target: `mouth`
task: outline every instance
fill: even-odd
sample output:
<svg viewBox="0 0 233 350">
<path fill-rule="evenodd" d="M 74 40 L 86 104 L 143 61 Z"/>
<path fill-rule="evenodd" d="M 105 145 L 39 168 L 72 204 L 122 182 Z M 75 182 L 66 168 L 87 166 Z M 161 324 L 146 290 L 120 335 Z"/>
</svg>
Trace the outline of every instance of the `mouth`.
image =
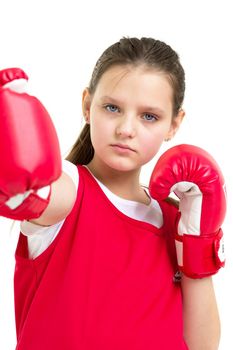
<svg viewBox="0 0 233 350">
<path fill-rule="evenodd" d="M 117 149 L 127 150 L 135 152 L 135 150 L 131 148 L 127 145 L 123 144 L 112 144 L 111 146 Z"/>
</svg>

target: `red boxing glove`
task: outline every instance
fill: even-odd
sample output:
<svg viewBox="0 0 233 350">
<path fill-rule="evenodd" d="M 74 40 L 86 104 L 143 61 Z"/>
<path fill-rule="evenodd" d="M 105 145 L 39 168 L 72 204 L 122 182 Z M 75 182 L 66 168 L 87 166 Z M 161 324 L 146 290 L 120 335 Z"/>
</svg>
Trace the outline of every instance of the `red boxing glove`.
<svg viewBox="0 0 233 350">
<path fill-rule="evenodd" d="M 151 176 L 149 187 L 151 196 L 158 200 L 162 200 L 168 197 L 172 191 L 179 197 L 179 211 L 177 219 L 177 230 L 175 237 L 178 264 L 181 271 L 186 275 L 192 278 L 202 278 L 216 273 L 225 264 L 223 238 L 223 233 L 221 228 L 226 212 L 226 195 L 224 178 L 217 164 L 210 154 L 198 147 L 184 144 L 173 147 L 167 151 L 161 156 L 156 165 Z"/>
<path fill-rule="evenodd" d="M 59 143 L 55 129 L 51 119 L 45 108 L 38 99 L 24 92 L 22 86 L 27 83 L 27 76 L 20 68 L 11 68 L 0 71 L 0 165 L 0 215 L 10 218 L 18 220 L 30 219 L 39 217 L 46 208 L 49 202 L 51 183 L 57 179 L 61 174 L 61 160 Z"/>
</svg>

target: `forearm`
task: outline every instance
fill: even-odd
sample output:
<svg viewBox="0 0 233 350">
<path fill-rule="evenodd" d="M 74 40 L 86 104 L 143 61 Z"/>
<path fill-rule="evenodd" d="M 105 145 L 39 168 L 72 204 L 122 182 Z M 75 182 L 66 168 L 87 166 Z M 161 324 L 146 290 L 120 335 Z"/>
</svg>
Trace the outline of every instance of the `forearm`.
<svg viewBox="0 0 233 350">
<path fill-rule="evenodd" d="M 75 185 L 71 178 L 63 171 L 59 179 L 52 183 L 50 202 L 46 209 L 43 213 L 39 218 L 30 220 L 32 222 L 38 225 L 49 226 L 54 224 L 64 219 L 68 214 L 72 208 L 74 204 L 76 198 L 76 194 L 77 190 Z"/>
<path fill-rule="evenodd" d="M 211 276 L 201 279 L 191 279 L 182 274 L 181 285 L 182 286 L 183 302 L 184 335 L 185 340 L 190 350 L 217 350 L 219 345 L 220 335 L 220 323 L 217 305 Z"/>
</svg>

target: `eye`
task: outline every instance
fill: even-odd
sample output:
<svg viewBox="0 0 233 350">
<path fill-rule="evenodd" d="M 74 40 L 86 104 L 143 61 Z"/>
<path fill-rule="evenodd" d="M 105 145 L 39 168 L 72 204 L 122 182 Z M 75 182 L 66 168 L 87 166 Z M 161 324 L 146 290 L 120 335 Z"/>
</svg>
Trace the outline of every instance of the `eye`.
<svg viewBox="0 0 233 350">
<path fill-rule="evenodd" d="M 151 122 L 159 120 L 158 119 L 158 117 L 152 114 L 145 113 L 143 116 L 143 118 L 147 121 Z"/>
<path fill-rule="evenodd" d="M 113 113 L 120 110 L 119 109 L 117 106 L 110 104 L 108 104 L 103 107 L 108 111 Z"/>
</svg>

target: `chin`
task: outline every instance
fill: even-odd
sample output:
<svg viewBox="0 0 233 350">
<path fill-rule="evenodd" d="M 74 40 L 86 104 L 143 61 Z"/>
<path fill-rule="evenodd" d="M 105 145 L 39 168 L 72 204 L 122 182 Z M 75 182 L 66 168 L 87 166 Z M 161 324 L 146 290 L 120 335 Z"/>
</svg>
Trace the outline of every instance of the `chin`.
<svg viewBox="0 0 233 350">
<path fill-rule="evenodd" d="M 117 171 L 126 172 L 133 171 L 141 167 L 137 164 L 132 164 L 132 162 L 128 162 L 125 160 L 122 161 L 110 161 L 106 163 L 110 168 L 115 170 Z"/>
</svg>

